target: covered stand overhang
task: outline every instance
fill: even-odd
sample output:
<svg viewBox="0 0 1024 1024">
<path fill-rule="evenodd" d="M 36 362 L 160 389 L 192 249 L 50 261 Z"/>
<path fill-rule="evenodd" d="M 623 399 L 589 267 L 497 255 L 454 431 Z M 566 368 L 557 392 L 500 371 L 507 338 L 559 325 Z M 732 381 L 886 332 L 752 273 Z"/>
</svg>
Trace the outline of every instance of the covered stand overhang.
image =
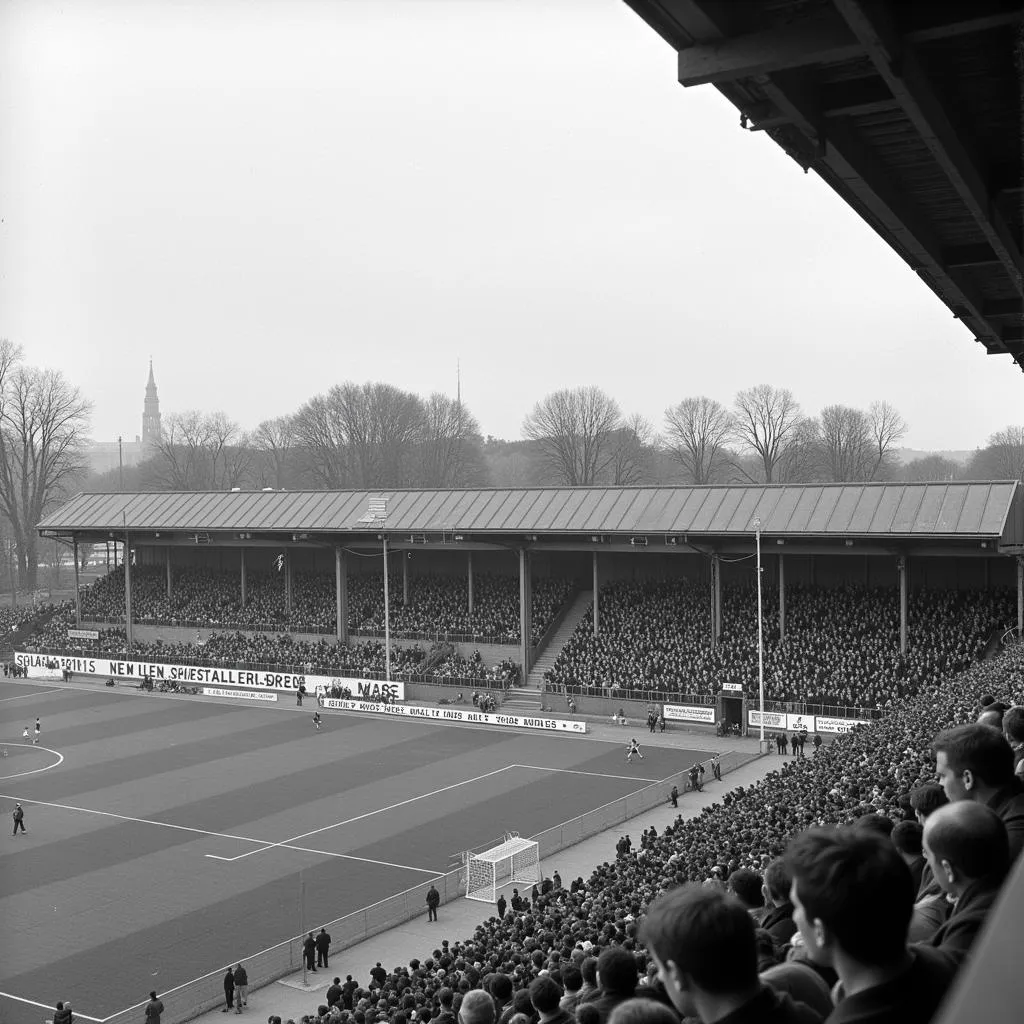
<svg viewBox="0 0 1024 1024">
<path fill-rule="evenodd" d="M 805 170 L 815 170 L 910 265 L 990 354 L 1008 354 L 1024 370 L 1024 289 L 1021 101 L 1024 7 L 1018 0 L 901 0 L 897 3 L 866 0 L 773 0 L 759 4 L 729 0 L 625 0 L 678 54 L 678 80 L 685 86 L 712 84 L 738 109 L 741 128 L 765 132 Z"/>
</svg>

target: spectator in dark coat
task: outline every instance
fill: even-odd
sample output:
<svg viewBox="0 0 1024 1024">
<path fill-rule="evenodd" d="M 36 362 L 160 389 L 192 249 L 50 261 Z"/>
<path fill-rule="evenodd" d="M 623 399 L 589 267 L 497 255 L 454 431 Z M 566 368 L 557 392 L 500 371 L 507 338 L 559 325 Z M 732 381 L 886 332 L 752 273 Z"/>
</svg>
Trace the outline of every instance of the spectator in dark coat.
<svg viewBox="0 0 1024 1024">
<path fill-rule="evenodd" d="M 1014 775 L 1014 753 L 1002 732 L 990 726 L 975 724 L 960 726 L 940 733 L 931 744 L 936 758 L 936 773 L 948 799 L 952 802 L 966 800 L 982 803 L 993 809 L 1003 821 L 1009 839 L 1011 862 L 1024 850 L 1024 787 Z"/>
<path fill-rule="evenodd" d="M 638 979 L 638 971 L 636 959 L 632 952 L 622 947 L 614 946 L 603 951 L 597 961 L 597 981 L 599 988 L 599 994 L 589 1002 L 597 1008 L 601 1024 L 605 1024 L 615 1006 L 635 996 Z"/>
<path fill-rule="evenodd" d="M 917 821 L 903 821 L 896 824 L 892 831 L 890 838 L 894 846 L 910 870 L 915 887 L 915 892 L 919 891 L 925 866 L 922 843 L 923 829 Z"/>
<path fill-rule="evenodd" d="M 247 1003 L 248 980 L 247 973 L 243 964 L 238 964 L 234 971 L 235 993 L 235 1000 L 236 1012 L 240 1014 Z"/>
<path fill-rule="evenodd" d="M 331 986 L 328 987 L 325 998 L 329 1007 L 333 1007 L 341 1004 L 343 996 L 343 991 L 341 986 L 339 977 L 335 977 Z"/>
<path fill-rule="evenodd" d="M 315 944 L 317 957 L 317 966 L 327 968 L 329 965 L 329 950 L 331 943 L 331 937 L 322 927 L 315 940 Z"/>
<path fill-rule="evenodd" d="M 160 1024 L 161 1015 L 164 1011 L 164 1006 L 161 1000 L 157 996 L 156 991 L 151 991 L 149 1000 L 144 1009 L 146 1024 Z"/>
<path fill-rule="evenodd" d="M 759 981 L 754 924 L 747 910 L 736 897 L 715 887 L 680 886 L 657 898 L 650 907 L 641 927 L 641 937 L 654 959 L 667 994 L 680 1015 L 707 1021 L 729 1020 L 730 1024 L 819 1024 L 820 1015 Z"/>
<path fill-rule="evenodd" d="M 793 880 L 791 892 L 795 919 L 806 955 L 815 963 L 835 969 L 839 980 L 837 1007 L 828 1018 L 829 1024 L 896 1020 L 903 1024 L 928 1024 L 936 1012 L 951 981 L 953 972 L 945 958 L 934 949 L 907 945 L 906 938 L 913 906 L 914 888 L 909 871 L 892 844 L 873 830 L 847 827 L 809 829 L 791 841 L 786 853 Z"/>
<path fill-rule="evenodd" d="M 505 916 L 507 908 L 507 903 L 503 894 L 500 894 L 496 903 L 497 913 L 500 920 L 503 920 Z"/>
<path fill-rule="evenodd" d="M 428 908 L 428 921 L 437 921 L 437 909 L 440 903 L 440 896 L 436 887 L 432 884 L 427 892 L 425 901 Z"/>
<path fill-rule="evenodd" d="M 997 900 L 1009 866 L 1009 848 L 1005 825 L 991 808 L 968 801 L 958 801 L 937 811 L 929 817 L 924 830 L 925 853 L 936 879 L 945 892 L 955 900 L 955 906 L 947 921 L 936 932 L 929 945 L 936 948 L 957 967 L 964 960 Z"/>
<path fill-rule="evenodd" d="M 777 945 L 782 946 L 789 942 L 797 929 L 793 921 L 793 905 L 790 901 L 790 893 L 792 877 L 788 864 L 784 858 L 778 858 L 769 864 L 765 871 L 763 892 L 766 910 L 759 925 L 771 934 Z"/>
<path fill-rule="evenodd" d="M 223 987 L 225 998 L 225 1006 L 221 1012 L 228 1012 L 233 1008 L 235 989 L 235 980 L 232 970 L 229 966 L 223 979 Z"/>
<path fill-rule="evenodd" d="M 536 978 L 531 982 L 528 990 L 531 1003 L 538 1016 L 539 1024 L 572 1024 L 574 1018 L 559 1005 L 564 993 L 560 986 L 548 975 L 543 975 Z"/>
<path fill-rule="evenodd" d="M 312 932 L 309 932 L 303 942 L 303 950 L 305 965 L 306 969 L 313 972 L 317 970 L 315 965 L 316 943 Z"/>
<path fill-rule="evenodd" d="M 53 1024 L 73 1024 L 73 1018 L 71 1004 L 70 1002 L 57 1002 L 53 1018 Z"/>
</svg>

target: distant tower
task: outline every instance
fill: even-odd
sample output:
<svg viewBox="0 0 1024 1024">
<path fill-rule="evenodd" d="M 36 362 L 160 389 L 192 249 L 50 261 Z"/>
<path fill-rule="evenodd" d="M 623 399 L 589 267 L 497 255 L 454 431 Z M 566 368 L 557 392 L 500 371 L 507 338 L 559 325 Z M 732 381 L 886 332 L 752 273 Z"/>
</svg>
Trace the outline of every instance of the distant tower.
<svg viewBox="0 0 1024 1024">
<path fill-rule="evenodd" d="M 142 440 L 143 450 L 158 443 L 161 437 L 161 418 L 158 395 L 153 372 L 152 358 L 150 359 L 149 374 L 146 389 L 142 422 Z"/>
</svg>

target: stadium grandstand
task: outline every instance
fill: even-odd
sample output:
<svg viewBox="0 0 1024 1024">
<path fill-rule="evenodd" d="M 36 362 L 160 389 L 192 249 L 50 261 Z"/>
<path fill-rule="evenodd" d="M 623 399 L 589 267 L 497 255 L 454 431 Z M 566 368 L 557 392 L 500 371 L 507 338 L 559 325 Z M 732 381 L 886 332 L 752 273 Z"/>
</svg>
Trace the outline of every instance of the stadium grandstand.
<svg viewBox="0 0 1024 1024">
<path fill-rule="evenodd" d="M 89 595 L 77 593 L 71 619 L 36 639 L 143 651 L 152 630 L 169 628 L 310 639 L 299 628 L 328 626 L 332 648 L 377 642 L 393 621 L 375 595 L 388 581 L 404 643 L 491 643 L 520 666 L 525 687 L 617 703 L 624 692 L 711 698 L 725 716 L 736 687 L 747 700 L 759 553 L 770 619 L 769 680 L 795 706 L 842 697 L 885 712 L 703 811 L 615 851 L 588 876 L 566 886 L 542 885 L 506 914 L 487 916 L 471 935 L 432 941 L 421 957 L 310 999 L 302 1024 L 535 1024 L 627 1024 L 705 1020 L 1018 1021 L 1024 888 L 1024 503 L 1019 482 L 942 484 L 311 493 L 79 495 L 40 523 L 41 533 L 74 546 L 115 542 L 123 565 Z M 676 52 L 682 85 L 714 84 L 737 108 L 744 128 L 766 132 L 805 169 L 814 170 L 898 252 L 988 351 L 1024 364 L 1021 303 L 1020 5 L 989 0 L 965 4 L 790 0 L 758 4 L 706 0 L 627 0 Z M 420 600 L 451 609 L 441 630 L 422 630 Z M 484 575 L 496 582 L 482 629 L 474 617 Z"/>
<path fill-rule="evenodd" d="M 718 721 L 745 728 L 759 687 L 755 565 L 760 551 L 767 634 L 765 684 L 771 712 L 865 719 L 947 673 L 961 671 L 1010 630 L 1019 632 L 1024 611 L 1024 501 L 1019 483 L 887 484 L 681 488 L 675 487 L 446 491 L 78 495 L 39 525 L 44 536 L 70 543 L 75 553 L 112 540 L 121 546 L 119 568 L 76 596 L 74 609 L 54 617 L 32 638 L 30 649 L 52 655 L 115 654 L 146 660 L 373 679 L 389 674 L 410 684 L 515 686 L 518 703 L 561 708 L 570 700 L 600 714 L 623 701 L 713 707 Z M 390 668 L 385 643 L 382 559 L 388 549 Z"/>
</svg>

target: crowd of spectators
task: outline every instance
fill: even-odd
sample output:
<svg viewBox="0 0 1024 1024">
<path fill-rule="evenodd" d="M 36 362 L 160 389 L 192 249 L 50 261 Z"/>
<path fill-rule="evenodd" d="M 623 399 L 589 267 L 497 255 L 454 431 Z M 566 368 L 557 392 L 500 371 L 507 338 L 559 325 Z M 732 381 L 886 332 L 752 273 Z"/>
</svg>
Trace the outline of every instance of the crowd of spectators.
<svg viewBox="0 0 1024 1024">
<path fill-rule="evenodd" d="M 1014 597 L 1009 590 L 965 591 L 922 589 L 910 592 L 907 654 L 900 656 L 899 597 L 892 588 L 790 586 L 786 592 L 785 641 L 778 640 L 778 607 L 776 594 L 765 594 L 764 669 L 766 696 L 774 700 L 822 705 L 881 709 L 967 667 L 983 652 L 993 632 L 1014 619 Z M 722 632 L 717 646 L 711 643 L 710 588 L 686 581 L 608 584 L 600 592 L 600 633 L 594 636 L 592 616 L 585 616 L 546 677 L 553 687 L 583 694 L 612 691 L 612 696 L 653 699 L 657 693 L 708 694 L 720 692 L 723 683 L 739 684 L 749 696 L 758 691 L 758 665 L 756 593 L 751 587 L 722 587 Z"/>
<path fill-rule="evenodd" d="M 994 811 L 969 789 L 985 771 L 958 771 L 946 764 L 965 730 L 936 734 L 972 722 L 986 706 L 993 726 L 1010 704 L 1024 704 L 1024 643 L 992 661 L 977 663 L 956 678 L 924 682 L 918 695 L 897 701 L 887 716 L 840 737 L 810 757 L 784 762 L 758 783 L 732 791 L 689 821 L 680 817 L 660 834 L 653 827 L 569 888 L 549 882 L 480 923 L 471 937 L 441 943 L 427 956 L 389 969 L 378 964 L 372 978 L 331 987 L 328 1001 L 307 1019 L 325 1024 L 401 1024 L 438 1022 L 468 1024 L 678 1024 L 678 1020 L 793 1021 L 892 1021 L 927 1024 L 984 919 L 1006 870 L 1007 816 L 1016 813 L 1012 842 L 1017 851 L 1024 840 L 1024 806 Z M 912 879 L 921 878 L 921 892 L 938 887 L 945 905 L 944 924 L 931 931 L 923 946 L 906 946 L 917 886 Z M 871 967 L 890 982 L 865 993 L 844 991 L 859 967 L 861 983 Z M 967 725 L 986 747 L 1007 743 L 990 725 Z M 934 844 L 928 865 L 922 865 L 920 817 L 937 816 L 923 831 L 925 845 Z M 732 998 L 736 1017 L 721 1015 L 721 1005 Z M 991 868 L 984 885 L 967 879 Z M 933 785 L 938 767 L 943 788 Z"/>
<path fill-rule="evenodd" d="M 133 621 L 143 624 L 167 625 L 204 623 L 212 628 L 282 630 L 301 633 L 334 634 L 336 617 L 334 574 L 297 571 L 293 577 L 291 611 L 287 608 L 284 572 L 248 572 L 246 578 L 246 600 L 243 608 L 239 572 L 184 567 L 173 571 L 171 593 L 168 597 L 166 568 L 139 565 L 132 570 Z M 487 573 L 475 573 L 473 581 L 473 612 L 469 612 L 468 582 L 465 576 L 409 575 L 407 604 L 403 599 L 403 577 L 393 572 L 389 576 L 390 633 L 396 637 L 516 644 L 519 640 L 519 579 Z M 355 634 L 382 634 L 384 630 L 383 575 L 355 573 L 348 575 L 349 631 Z M 82 614 L 87 620 L 125 621 L 124 572 L 120 567 L 81 592 Z M 573 591 L 571 580 L 540 578 L 534 580 L 532 603 L 532 641 L 537 643 Z"/>
</svg>

